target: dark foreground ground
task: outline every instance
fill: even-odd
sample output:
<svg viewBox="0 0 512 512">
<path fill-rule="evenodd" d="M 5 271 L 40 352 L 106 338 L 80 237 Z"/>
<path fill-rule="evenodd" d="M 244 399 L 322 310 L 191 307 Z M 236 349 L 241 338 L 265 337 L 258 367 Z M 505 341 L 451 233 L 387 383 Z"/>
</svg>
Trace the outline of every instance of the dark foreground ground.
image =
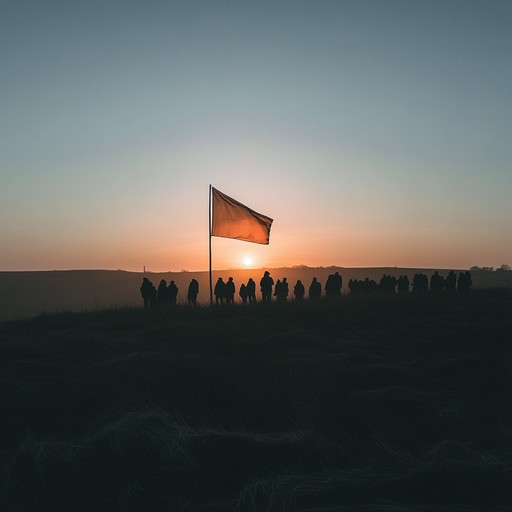
<svg viewBox="0 0 512 512">
<path fill-rule="evenodd" d="M 467 295 L 343 298 L 340 302 L 208 309 L 180 307 L 170 313 L 135 309 L 39 317 L 35 320 L 0 323 L 1 426 L 0 455 L 2 480 L 0 509 L 7 511 L 293 511 L 512 511 L 512 290 L 479 290 Z"/>
</svg>

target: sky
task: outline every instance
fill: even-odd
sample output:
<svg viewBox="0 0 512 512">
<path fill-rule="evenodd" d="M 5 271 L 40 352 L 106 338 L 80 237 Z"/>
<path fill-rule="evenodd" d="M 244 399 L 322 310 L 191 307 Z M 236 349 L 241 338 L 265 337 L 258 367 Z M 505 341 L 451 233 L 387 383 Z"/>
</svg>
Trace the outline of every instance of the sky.
<svg viewBox="0 0 512 512">
<path fill-rule="evenodd" d="M 306 266 L 463 268 L 512 264 L 512 100 L 512 1 L 403 0 L 219 1 L 0 0 L 0 270 L 109 269 L 171 271 L 208 269 L 208 197 L 210 185 L 274 220 L 269 246 L 213 237 L 213 268 Z"/>
</svg>

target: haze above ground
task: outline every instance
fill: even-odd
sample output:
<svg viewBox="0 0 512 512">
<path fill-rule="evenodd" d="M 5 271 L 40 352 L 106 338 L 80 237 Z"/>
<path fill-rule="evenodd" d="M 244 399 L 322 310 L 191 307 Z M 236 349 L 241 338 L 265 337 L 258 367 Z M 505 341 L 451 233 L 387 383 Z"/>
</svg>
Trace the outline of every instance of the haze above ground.
<svg viewBox="0 0 512 512">
<path fill-rule="evenodd" d="M 274 219 L 269 247 L 223 239 L 213 239 L 213 268 L 240 268 L 249 257 L 252 267 L 310 266 L 444 268 L 464 268 L 512 263 L 511 201 L 512 65 L 512 3 L 507 1 L 355 2 L 331 1 L 219 2 L 39 1 L 3 1 L 0 12 L 0 270 L 88 269 L 93 268 L 163 271 L 208 269 L 208 184 Z"/>
</svg>

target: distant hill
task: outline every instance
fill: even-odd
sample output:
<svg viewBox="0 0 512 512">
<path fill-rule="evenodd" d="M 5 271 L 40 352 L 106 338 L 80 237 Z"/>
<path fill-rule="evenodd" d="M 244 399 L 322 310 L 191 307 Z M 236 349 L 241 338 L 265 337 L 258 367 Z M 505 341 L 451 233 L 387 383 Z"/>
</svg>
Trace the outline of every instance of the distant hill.
<svg viewBox="0 0 512 512">
<path fill-rule="evenodd" d="M 0 321 L 33 317 L 42 313 L 93 310 L 131 306 L 142 304 L 139 289 L 144 274 L 157 287 L 161 279 L 174 280 L 179 288 L 178 302 L 186 302 L 187 288 L 192 278 L 198 279 L 200 286 L 199 302 L 205 304 L 209 301 L 208 271 L 190 272 L 139 273 L 135 272 L 102 270 L 73 270 L 61 271 L 0 272 Z M 343 287 L 346 292 L 349 279 L 363 279 L 367 277 L 378 281 L 384 273 L 397 277 L 404 274 L 408 275 L 411 281 L 415 272 L 424 272 L 430 277 L 434 269 L 381 268 L 305 267 L 268 269 L 275 280 L 287 277 L 291 291 L 297 279 L 301 279 L 307 289 L 313 277 L 317 277 L 323 286 L 329 274 L 339 271 L 343 278 Z M 499 272 L 478 271 L 472 272 L 474 288 L 512 288 L 512 272 Z M 265 269 L 234 269 L 232 270 L 214 270 L 213 275 L 213 284 L 219 276 L 226 280 L 229 276 L 233 277 L 237 287 L 236 300 L 239 300 L 238 291 L 240 285 L 251 277 L 257 282 L 257 294 L 259 298 L 259 281 Z M 441 275 L 447 275 L 448 269 L 438 269 Z"/>
</svg>

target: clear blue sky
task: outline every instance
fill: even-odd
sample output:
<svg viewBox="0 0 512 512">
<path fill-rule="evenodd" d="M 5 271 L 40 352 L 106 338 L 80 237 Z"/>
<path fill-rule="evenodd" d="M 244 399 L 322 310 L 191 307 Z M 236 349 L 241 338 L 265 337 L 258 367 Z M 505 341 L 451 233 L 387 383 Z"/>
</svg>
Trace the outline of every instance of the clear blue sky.
<svg viewBox="0 0 512 512">
<path fill-rule="evenodd" d="M 275 219 L 269 247 L 216 238 L 214 242 L 214 268 L 237 268 L 248 255 L 256 266 L 307 265 L 447 267 L 512 264 L 512 56 L 512 2 L 482 1 L 179 1 L 16 1 L 0 2 L 0 270 L 72 268 L 120 268 L 139 271 L 143 264 L 153 270 L 207 269 L 208 184 Z"/>
</svg>

